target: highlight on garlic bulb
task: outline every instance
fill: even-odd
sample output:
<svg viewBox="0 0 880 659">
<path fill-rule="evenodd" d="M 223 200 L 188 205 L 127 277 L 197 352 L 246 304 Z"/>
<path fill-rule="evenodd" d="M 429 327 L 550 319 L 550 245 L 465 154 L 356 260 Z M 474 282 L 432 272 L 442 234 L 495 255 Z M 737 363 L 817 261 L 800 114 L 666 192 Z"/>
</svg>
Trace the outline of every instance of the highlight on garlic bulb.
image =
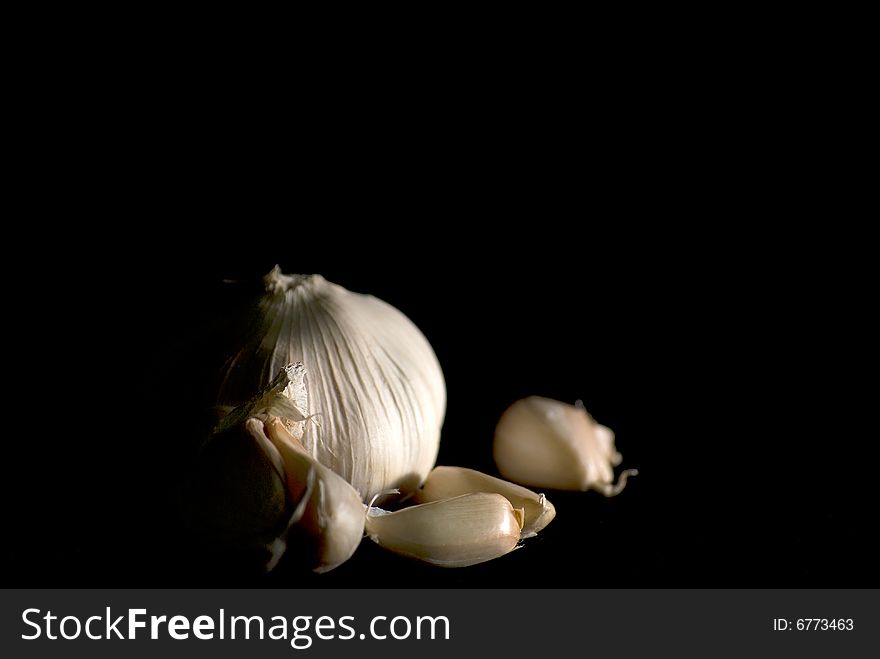
<svg viewBox="0 0 880 659">
<path fill-rule="evenodd" d="M 581 404 L 571 405 L 547 398 L 532 396 L 515 402 L 503 414 L 496 427 L 493 449 L 494 458 L 499 471 L 504 477 L 527 486 L 577 491 L 596 490 L 609 497 L 619 494 L 626 485 L 627 477 L 639 473 L 633 469 L 622 471 L 618 484 L 614 484 L 614 467 L 620 464 L 622 457 L 615 449 L 613 432 L 606 427 L 596 423 Z"/>
<path fill-rule="evenodd" d="M 399 310 L 372 296 L 353 293 L 316 275 L 283 275 L 277 265 L 263 280 L 265 290 L 252 309 L 245 338 L 226 363 L 217 402 L 227 410 L 244 404 L 257 391 L 262 390 L 285 365 L 302 361 L 308 377 L 288 392 L 301 414 L 296 418 L 279 412 L 292 436 L 302 442 L 308 454 L 350 483 L 364 502 L 380 491 L 397 488 L 406 493 L 416 490 L 436 460 L 446 401 L 445 383 L 438 361 L 426 338 Z M 303 431 L 308 419 L 312 431 Z"/>
<path fill-rule="evenodd" d="M 514 550 L 520 539 L 523 526 L 523 510 L 514 508 L 503 495 L 492 493 L 474 493 L 417 505 L 394 512 L 388 512 L 372 507 L 368 510 L 365 527 L 368 537 L 379 545 L 396 553 L 441 567 L 465 567 L 497 558 Z"/>
<path fill-rule="evenodd" d="M 522 539 L 533 537 L 553 520 L 556 514 L 555 506 L 542 494 L 537 494 L 526 488 L 472 469 L 448 466 L 437 466 L 430 473 L 423 486 L 416 494 L 416 502 L 425 503 L 477 492 L 496 493 L 505 497 L 515 509 L 524 509 L 523 527 L 520 534 Z"/>
</svg>

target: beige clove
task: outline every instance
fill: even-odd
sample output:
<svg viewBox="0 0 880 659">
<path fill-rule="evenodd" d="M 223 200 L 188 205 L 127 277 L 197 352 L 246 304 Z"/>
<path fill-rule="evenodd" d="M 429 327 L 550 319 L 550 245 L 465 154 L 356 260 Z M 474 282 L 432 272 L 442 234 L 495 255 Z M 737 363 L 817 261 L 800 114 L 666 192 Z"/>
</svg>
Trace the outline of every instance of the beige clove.
<svg viewBox="0 0 880 659">
<path fill-rule="evenodd" d="M 577 491 L 596 490 L 609 497 L 619 494 L 626 485 L 627 477 L 639 473 L 633 469 L 622 472 L 618 483 L 614 483 L 614 467 L 620 464 L 622 457 L 615 449 L 613 431 L 595 422 L 582 405 L 571 405 L 547 398 L 533 396 L 515 402 L 503 414 L 496 427 L 493 450 L 496 465 L 504 477 L 527 486 Z"/>
<path fill-rule="evenodd" d="M 465 567 L 497 558 L 514 550 L 521 537 L 524 513 L 521 508 L 514 508 L 503 495 L 492 493 L 475 493 L 414 506 L 394 512 L 388 512 L 372 507 L 368 509 L 365 528 L 368 536 L 379 545 L 396 553 L 442 567 Z"/>
<path fill-rule="evenodd" d="M 553 520 L 556 513 L 555 508 L 545 496 L 534 492 L 526 488 L 472 469 L 450 466 L 438 466 L 431 471 L 422 488 L 416 492 L 416 500 L 420 503 L 436 501 L 469 493 L 483 492 L 500 494 L 506 498 L 515 509 L 522 508 L 524 512 L 524 520 L 521 535 L 523 539 L 533 537 Z"/>
</svg>

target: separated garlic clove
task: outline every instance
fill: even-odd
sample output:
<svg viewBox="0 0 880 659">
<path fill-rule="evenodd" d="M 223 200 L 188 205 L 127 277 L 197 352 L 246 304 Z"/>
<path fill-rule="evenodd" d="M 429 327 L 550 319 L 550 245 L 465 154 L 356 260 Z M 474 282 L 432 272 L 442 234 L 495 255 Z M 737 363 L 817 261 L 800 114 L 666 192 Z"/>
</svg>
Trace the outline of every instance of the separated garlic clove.
<svg viewBox="0 0 880 659">
<path fill-rule="evenodd" d="M 292 436 L 281 420 L 270 416 L 265 422 L 252 418 L 247 420 L 246 427 L 254 437 L 260 439 L 267 454 L 276 454 L 283 469 L 283 477 L 295 508 L 289 520 L 290 532 L 300 541 L 312 545 L 316 572 L 326 572 L 348 560 L 360 544 L 364 531 L 364 506 L 358 493 L 336 473 L 321 464 L 307 453 L 302 443 Z"/>
<path fill-rule="evenodd" d="M 524 512 L 524 520 L 521 535 L 523 539 L 533 537 L 553 520 L 556 513 L 555 508 L 543 494 L 538 494 L 526 488 L 472 469 L 448 466 L 438 466 L 432 470 L 421 489 L 416 492 L 416 499 L 420 504 L 478 492 L 502 494 L 516 509 L 522 508 Z"/>
<path fill-rule="evenodd" d="M 390 513 L 370 507 L 366 519 L 366 534 L 379 545 L 396 553 L 442 567 L 465 567 L 497 558 L 515 549 L 520 539 L 523 525 L 523 510 L 514 508 L 504 496 L 492 493 L 475 493 L 414 506 Z"/>
<path fill-rule="evenodd" d="M 528 486 L 578 491 L 594 489 L 609 497 L 619 494 L 625 486 L 628 476 L 637 474 L 636 470 L 623 471 L 618 482 L 615 486 L 613 467 L 620 463 L 622 457 L 615 450 L 613 433 L 607 428 L 596 423 L 581 405 L 574 406 L 543 397 L 532 396 L 515 402 L 503 414 L 496 428 L 493 451 L 496 464 L 501 474 L 506 478 Z"/>
</svg>

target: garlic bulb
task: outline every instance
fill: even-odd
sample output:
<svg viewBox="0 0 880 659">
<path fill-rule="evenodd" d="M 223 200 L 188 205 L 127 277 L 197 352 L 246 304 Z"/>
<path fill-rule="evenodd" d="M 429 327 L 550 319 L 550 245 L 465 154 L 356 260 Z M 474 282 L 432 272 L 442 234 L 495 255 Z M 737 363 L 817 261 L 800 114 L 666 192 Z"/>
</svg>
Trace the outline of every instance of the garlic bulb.
<svg viewBox="0 0 880 659">
<path fill-rule="evenodd" d="M 556 513 L 555 508 L 543 494 L 537 494 L 526 488 L 472 469 L 447 466 L 438 466 L 431 471 L 423 486 L 416 494 L 416 500 L 420 503 L 436 501 L 469 493 L 483 492 L 500 494 L 508 500 L 515 509 L 523 509 L 524 513 L 523 527 L 521 533 L 523 539 L 533 537 L 553 520 Z"/>
<path fill-rule="evenodd" d="M 594 489 L 609 497 L 618 494 L 625 486 L 628 476 L 637 474 L 637 470 L 627 470 L 622 473 L 619 482 L 614 486 L 614 467 L 621 463 L 622 457 L 615 449 L 613 431 L 596 423 L 581 404 L 571 405 L 543 397 L 533 396 L 515 402 L 503 414 L 496 428 L 493 451 L 496 464 L 503 477 L 528 486 L 579 491 Z"/>
<path fill-rule="evenodd" d="M 220 406 L 237 407 L 268 384 L 281 368 L 293 362 L 303 362 L 308 375 L 297 390 L 288 392 L 302 414 L 296 420 L 282 414 L 293 437 L 302 440 L 308 453 L 350 483 L 365 502 L 375 494 L 395 487 L 407 493 L 418 486 L 435 463 L 446 402 L 445 384 L 440 366 L 427 340 L 409 319 L 390 305 L 374 297 L 353 293 L 316 275 L 283 275 L 277 267 L 264 278 L 265 292 L 254 307 L 247 333 L 238 351 L 227 361 L 218 398 Z M 305 433 L 306 418 L 315 431 Z"/>
<path fill-rule="evenodd" d="M 514 509 L 506 497 L 493 493 L 475 493 L 409 507 L 391 513 L 370 507 L 366 521 L 366 534 L 379 545 L 396 553 L 421 560 L 440 567 L 465 567 L 497 558 L 515 549 L 520 539 L 523 523 L 523 509 Z"/>
</svg>

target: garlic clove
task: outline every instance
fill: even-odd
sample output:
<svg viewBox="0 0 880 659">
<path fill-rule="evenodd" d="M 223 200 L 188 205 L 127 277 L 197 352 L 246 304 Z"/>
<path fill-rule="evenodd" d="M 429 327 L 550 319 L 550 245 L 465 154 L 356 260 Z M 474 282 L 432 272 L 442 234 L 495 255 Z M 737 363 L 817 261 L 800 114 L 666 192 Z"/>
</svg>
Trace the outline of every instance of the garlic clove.
<svg viewBox="0 0 880 659">
<path fill-rule="evenodd" d="M 449 466 L 438 466 L 432 470 L 421 489 L 416 492 L 416 502 L 425 503 L 455 497 L 463 494 L 483 492 L 500 494 L 506 498 L 515 509 L 523 508 L 524 512 L 524 521 L 521 535 L 522 539 L 533 537 L 553 520 L 556 513 L 555 508 L 545 496 L 534 492 L 526 488 L 472 469 Z"/>
<path fill-rule="evenodd" d="M 493 449 L 496 464 L 503 477 L 528 486 L 577 491 L 596 490 L 610 497 L 620 493 L 625 486 L 628 476 L 637 474 L 636 469 L 622 472 L 619 482 L 615 485 L 613 467 L 620 463 L 622 456 L 615 450 L 613 433 L 607 428 L 596 423 L 581 405 L 570 405 L 547 398 L 533 396 L 515 402 L 503 414 L 496 428 Z"/>
<path fill-rule="evenodd" d="M 209 553 L 228 552 L 237 557 L 246 557 L 265 571 L 271 570 L 284 552 L 287 523 L 291 510 L 280 457 L 267 452 L 262 444 L 243 423 L 215 434 L 203 448 L 193 469 L 184 483 L 181 495 L 181 512 L 188 528 L 194 533 L 194 539 L 205 544 L 204 550 Z"/>
<path fill-rule="evenodd" d="M 389 513 L 372 507 L 368 509 L 366 520 L 366 534 L 379 545 L 396 553 L 442 567 L 464 567 L 484 562 L 504 555 L 516 548 L 521 536 L 524 514 L 522 509 L 515 509 L 504 496 L 493 493 L 475 493 L 418 505 Z"/>
<path fill-rule="evenodd" d="M 350 558 L 359 545 L 364 533 L 364 506 L 358 493 L 336 473 L 322 465 L 305 451 L 303 444 L 293 437 L 283 422 L 275 417 L 270 417 L 264 422 L 249 418 L 247 425 L 250 433 L 261 436 L 266 453 L 277 453 L 283 467 L 284 477 L 290 496 L 296 507 L 289 522 L 291 532 L 313 545 L 315 572 L 325 572 L 333 569 Z"/>
</svg>

